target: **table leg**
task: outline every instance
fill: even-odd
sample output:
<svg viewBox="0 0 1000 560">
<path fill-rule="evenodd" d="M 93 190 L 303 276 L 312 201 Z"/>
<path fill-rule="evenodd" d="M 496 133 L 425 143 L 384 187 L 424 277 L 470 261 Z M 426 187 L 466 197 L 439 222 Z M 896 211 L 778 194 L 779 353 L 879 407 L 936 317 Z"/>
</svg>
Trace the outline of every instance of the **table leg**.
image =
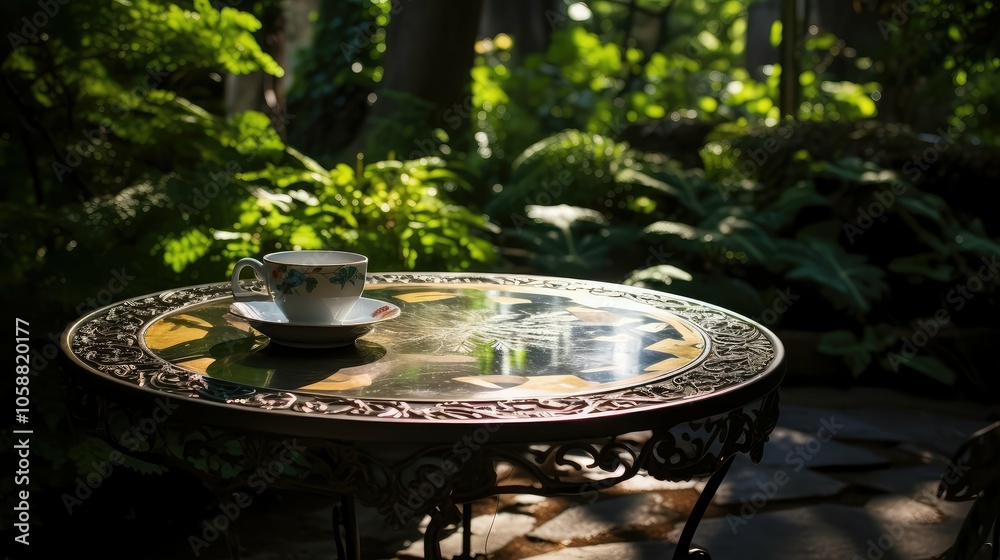
<svg viewBox="0 0 1000 560">
<path fill-rule="evenodd" d="M 429 513 L 430 519 L 427 528 L 424 533 L 424 560 L 443 560 L 441 553 L 440 543 L 441 531 L 449 525 L 456 524 L 460 522 L 465 523 L 465 516 L 460 517 L 458 509 L 454 504 L 447 502 L 436 507 Z M 471 530 L 471 504 L 467 510 L 470 520 L 470 524 L 466 525 L 467 530 Z"/>
<path fill-rule="evenodd" d="M 230 560 L 240 560 L 241 555 L 240 550 L 240 541 L 238 523 L 238 518 L 233 518 L 227 525 L 224 531 L 228 555 Z M 239 492 L 235 492 L 225 497 L 231 499 L 236 503 L 241 503 L 241 497 Z M 220 505 L 224 505 L 228 503 L 224 498 L 219 498 Z"/>
<path fill-rule="evenodd" d="M 340 495 L 340 503 L 333 508 L 333 525 L 336 551 L 338 560 L 360 560 L 360 538 L 354 499 L 352 495 Z"/>
<path fill-rule="evenodd" d="M 240 541 L 235 519 L 230 522 L 225 531 L 227 548 L 230 560 L 240 560 Z"/>
<path fill-rule="evenodd" d="M 1000 515 L 994 521 L 992 545 L 992 560 L 1000 560 Z"/>
<path fill-rule="evenodd" d="M 446 522 L 439 510 L 435 510 L 430 514 L 431 518 L 425 531 L 424 536 L 424 560 L 442 560 L 439 538 L 441 530 L 446 526 Z"/>
<path fill-rule="evenodd" d="M 683 529 L 673 556 L 673 560 L 711 559 L 706 550 L 691 548 L 693 537 L 703 516 L 715 494 L 725 477 L 735 457 L 733 454 L 721 467 L 710 476 Z"/>
<path fill-rule="evenodd" d="M 454 560 L 472 560 L 471 549 L 471 537 L 472 503 L 467 503 L 462 506 L 463 510 L 463 542 L 462 555 Z"/>
</svg>

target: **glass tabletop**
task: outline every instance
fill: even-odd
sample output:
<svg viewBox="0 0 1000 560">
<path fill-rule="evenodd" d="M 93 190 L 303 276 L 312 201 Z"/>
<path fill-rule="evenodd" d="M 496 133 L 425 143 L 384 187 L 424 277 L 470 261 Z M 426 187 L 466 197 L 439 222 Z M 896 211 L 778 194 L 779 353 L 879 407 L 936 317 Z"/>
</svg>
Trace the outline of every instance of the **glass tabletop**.
<svg viewBox="0 0 1000 560">
<path fill-rule="evenodd" d="M 523 398 L 539 399 L 602 392 L 668 379 L 700 363 L 710 347 L 706 334 L 691 322 L 646 303 L 585 292 L 571 292 L 536 286 L 381 284 L 367 287 L 365 297 L 397 304 L 403 311 L 398 318 L 380 323 L 351 347 L 328 349 L 291 348 L 275 344 L 240 317 L 229 313 L 230 297 L 189 306 L 154 319 L 145 330 L 140 342 L 152 355 L 192 373 L 258 387 L 293 390 L 319 395 L 412 401 L 465 401 Z"/>
<path fill-rule="evenodd" d="M 497 422 L 506 428 L 491 435 L 494 440 L 515 441 L 538 437 L 584 437 L 718 416 L 753 405 L 774 392 L 781 380 L 782 344 L 771 332 L 753 321 L 717 306 L 665 293 L 616 284 L 564 278 L 476 273 L 370 273 L 364 296 L 398 305 L 400 316 L 378 322 L 351 347 L 323 350 L 282 347 L 228 309 L 232 301 L 230 282 L 179 287 L 118 302 L 81 317 L 63 332 L 63 350 L 96 389 L 119 397 L 182 397 L 184 416 L 192 421 L 282 433 L 388 441 L 403 437 L 446 442 L 483 423 Z"/>
</svg>

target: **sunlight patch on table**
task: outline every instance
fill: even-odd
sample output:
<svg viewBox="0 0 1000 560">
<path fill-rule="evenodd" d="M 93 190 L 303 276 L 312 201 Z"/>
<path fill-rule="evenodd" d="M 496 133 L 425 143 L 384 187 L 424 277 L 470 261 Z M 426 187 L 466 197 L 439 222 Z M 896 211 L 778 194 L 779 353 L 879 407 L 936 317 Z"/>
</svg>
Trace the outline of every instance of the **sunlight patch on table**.
<svg viewBox="0 0 1000 560">
<path fill-rule="evenodd" d="M 597 309 L 582 307 L 569 307 L 566 310 L 574 315 L 586 324 L 598 326 L 618 326 L 641 321 L 639 318 L 626 317 L 612 312 Z"/>
<path fill-rule="evenodd" d="M 209 366 L 215 362 L 214 358 L 205 357 L 182 362 L 178 362 L 178 366 L 188 370 L 207 375 Z"/>
<path fill-rule="evenodd" d="M 671 354 L 689 361 L 696 359 L 702 352 L 705 345 L 701 342 L 693 342 L 689 340 L 664 339 L 646 347 L 645 350 L 653 351 L 662 353 Z"/>
<path fill-rule="evenodd" d="M 183 314 L 153 323 L 147 330 L 145 334 L 145 343 L 151 350 L 159 350 L 171 347 L 182 343 L 201 339 L 208 335 L 213 325 L 205 320 L 189 314 Z"/>
<path fill-rule="evenodd" d="M 408 303 L 416 303 L 436 301 L 450 299 L 458 297 L 455 293 L 431 291 L 422 291 L 394 295 L 395 298 Z"/>
<path fill-rule="evenodd" d="M 630 342 L 636 339 L 630 335 L 622 333 L 615 335 L 611 336 L 602 336 L 594 337 L 592 340 L 596 341 L 618 343 Z"/>
<path fill-rule="evenodd" d="M 497 303 L 502 304 L 512 305 L 521 304 L 529 304 L 533 302 L 527 299 L 510 297 L 506 296 L 490 296 L 489 299 Z"/>
<path fill-rule="evenodd" d="M 337 373 L 324 380 L 301 388 L 304 390 L 329 391 L 340 391 L 367 387 L 372 385 L 371 375 L 365 374 L 348 375 L 343 373 Z"/>
</svg>

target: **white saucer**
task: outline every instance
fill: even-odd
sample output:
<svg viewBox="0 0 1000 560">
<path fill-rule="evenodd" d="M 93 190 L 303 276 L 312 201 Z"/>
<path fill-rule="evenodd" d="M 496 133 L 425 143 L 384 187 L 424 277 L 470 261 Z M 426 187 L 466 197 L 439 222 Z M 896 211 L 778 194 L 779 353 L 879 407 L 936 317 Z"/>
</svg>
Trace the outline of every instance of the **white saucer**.
<svg viewBox="0 0 1000 560">
<path fill-rule="evenodd" d="M 236 302 L 230 305 L 229 312 L 244 319 L 255 329 L 266 335 L 274 342 L 282 345 L 303 348 L 330 348 L 351 345 L 358 338 L 371 331 L 377 323 L 398 317 L 402 310 L 397 306 L 383 301 L 362 297 L 357 302 L 345 320 L 339 323 L 324 325 L 312 325 L 292 323 L 281 312 L 273 302 L 263 301 Z"/>
</svg>

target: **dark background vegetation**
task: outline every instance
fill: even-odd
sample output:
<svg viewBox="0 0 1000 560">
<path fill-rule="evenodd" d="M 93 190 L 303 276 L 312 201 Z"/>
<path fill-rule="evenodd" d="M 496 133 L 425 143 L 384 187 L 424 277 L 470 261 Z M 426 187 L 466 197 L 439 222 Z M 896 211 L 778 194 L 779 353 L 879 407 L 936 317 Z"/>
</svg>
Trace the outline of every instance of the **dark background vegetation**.
<svg viewBox="0 0 1000 560">
<path fill-rule="evenodd" d="M 122 549 L 149 536 L 150 519 L 185 532 L 198 517 L 150 505 L 189 481 L 136 460 L 125 465 L 83 515 L 68 517 L 58 497 L 108 451 L 97 439 L 77 432 L 66 404 L 76 399 L 72 375 L 60 364 L 52 341 L 77 316 L 114 301 L 176 286 L 226 280 L 236 259 L 283 249 L 347 249 L 369 254 L 373 270 L 480 271 L 568 276 L 622 282 L 686 295 L 732 308 L 776 331 L 787 346 L 790 380 L 878 384 L 993 401 L 998 397 L 995 308 L 998 279 L 987 265 L 1000 256 L 1000 233 L 991 194 L 1000 176 L 998 10 L 991 0 L 687 0 L 489 0 L 458 2 L 439 0 L 127 0 L 10 0 L 0 7 L 5 40 L 0 42 L 0 255 L 6 270 L 0 277 L 8 317 L 30 320 L 37 373 L 32 382 L 34 417 L 47 436 L 37 447 L 38 522 L 43 534 L 82 537 L 110 523 L 129 528 L 116 542 Z M 133 484 L 151 493 L 130 497 Z"/>
</svg>

